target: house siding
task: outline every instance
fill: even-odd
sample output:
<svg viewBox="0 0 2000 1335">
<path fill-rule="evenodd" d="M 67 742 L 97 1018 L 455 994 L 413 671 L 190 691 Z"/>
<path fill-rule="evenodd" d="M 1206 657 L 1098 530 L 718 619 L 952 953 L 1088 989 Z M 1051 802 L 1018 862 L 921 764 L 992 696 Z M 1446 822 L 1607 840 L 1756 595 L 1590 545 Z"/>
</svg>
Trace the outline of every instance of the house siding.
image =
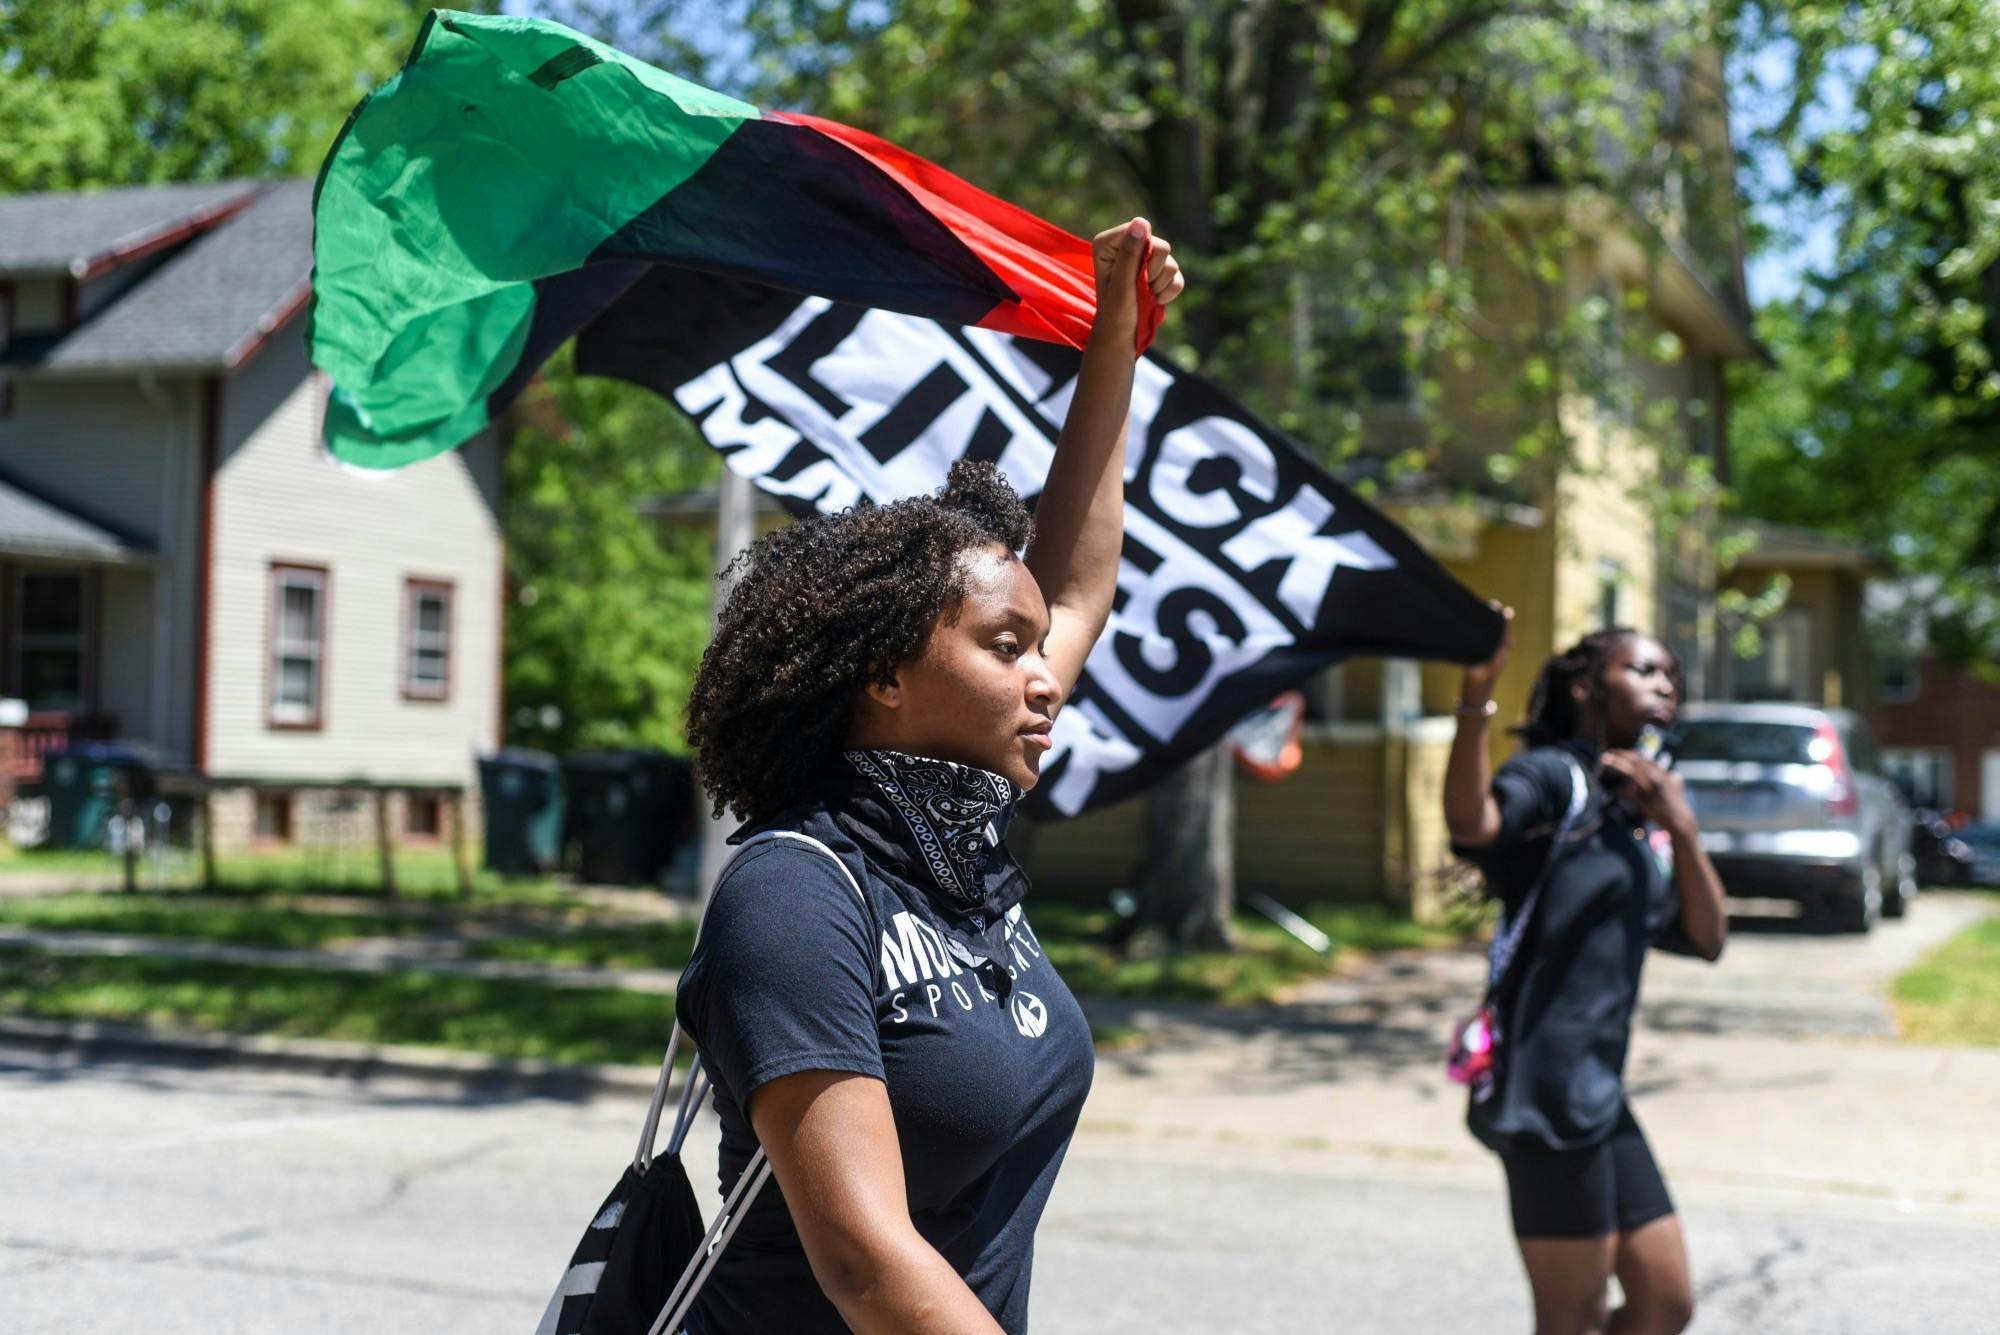
<svg viewBox="0 0 2000 1335">
<path fill-rule="evenodd" d="M 98 709 L 115 719 L 117 733 L 125 737 L 151 739 L 156 733 L 152 684 L 154 654 L 153 571 L 114 568 L 103 571 L 98 586 L 97 626 L 101 637 L 96 652 Z"/>
<path fill-rule="evenodd" d="M 147 744 L 169 765 L 192 761 L 194 621 L 198 593 L 199 459 L 200 410 L 198 381 L 162 379 L 145 392 L 132 380 L 28 380 L 16 382 L 13 414 L 0 419 L 0 461 L 9 473 L 56 502 L 115 529 L 150 551 L 154 560 L 104 568 L 96 624 L 100 638 L 95 648 L 98 707 L 110 716 L 120 736 Z"/>
<path fill-rule="evenodd" d="M 1295 904 L 1329 900 L 1377 901 L 1385 892 L 1382 852 L 1384 832 L 1383 740 L 1364 727 L 1351 738 L 1307 737 L 1300 769 L 1277 784 L 1265 784 L 1237 775 L 1235 848 L 1238 894 L 1262 892 Z M 1115 888 L 1134 886 L 1144 834 L 1145 802 L 1137 798 L 1069 821 L 1021 823 L 1009 840 L 1032 878 L 1037 895 L 1099 903 Z"/>
<path fill-rule="evenodd" d="M 1954 671 L 1928 656 L 1920 662 L 1919 688 L 1915 697 L 1905 702 L 1878 705 L 1867 715 L 1879 744 L 1888 748 L 1937 750 L 1951 756 L 1952 784 L 1951 805 L 1985 820 L 2000 819 L 2000 794 L 1987 790 L 1989 755 L 2000 755 L 2000 687 L 1975 677 L 1970 671 Z"/>
<path fill-rule="evenodd" d="M 160 383 L 151 401 L 132 380 L 45 380 L 29 378 L 15 382 L 13 412 L 0 420 L 0 459 L 6 468 L 57 503 L 149 545 L 158 545 L 163 525 L 162 490 L 172 443 L 193 432 L 192 400 L 183 387 Z"/>
<path fill-rule="evenodd" d="M 228 776 L 471 783 L 474 755 L 497 745 L 501 538 L 498 514 L 498 452 L 491 437 L 481 437 L 460 450 L 389 474 L 367 474 L 333 463 L 317 441 L 325 389 L 309 370 L 296 324 L 276 335 L 257 358 L 223 386 L 221 454 L 216 477 L 209 670 L 208 769 Z M 320 725 L 310 730 L 273 728 L 267 720 L 272 565 L 303 564 L 327 569 Z M 414 577 L 451 580 L 453 587 L 452 692 L 444 701 L 406 700 L 403 688 L 405 582 Z"/>
</svg>

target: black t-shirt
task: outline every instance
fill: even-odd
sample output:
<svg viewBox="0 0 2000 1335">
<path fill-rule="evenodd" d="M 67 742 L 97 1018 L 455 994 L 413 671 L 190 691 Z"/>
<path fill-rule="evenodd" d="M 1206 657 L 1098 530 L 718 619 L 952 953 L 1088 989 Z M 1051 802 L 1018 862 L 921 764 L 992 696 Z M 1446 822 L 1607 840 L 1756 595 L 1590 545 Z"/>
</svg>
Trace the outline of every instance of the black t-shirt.
<svg viewBox="0 0 2000 1335">
<path fill-rule="evenodd" d="M 1681 927 L 1678 895 L 1671 882 L 1671 846 L 1662 832 L 1647 827 L 1623 803 L 1609 800 L 1597 775 L 1598 753 L 1584 745 L 1534 747 L 1511 758 L 1494 777 L 1492 789 L 1502 816 L 1502 831 L 1490 846 L 1457 850 L 1480 867 L 1509 914 L 1516 912 L 1550 856 L 1555 833 L 1572 800 L 1573 782 L 1565 748 L 1591 777 L 1586 805 L 1549 869 L 1535 916 L 1500 999 L 1501 1029 L 1507 1052 L 1502 1081 L 1489 1101 L 1471 1104 L 1468 1124 L 1484 1143 L 1502 1151 L 1525 1139 L 1561 1150 L 1598 1143 L 1613 1130 L 1624 1102 L 1622 1078 L 1645 953 L 1653 945 L 1679 953 L 1696 954 Z"/>
<path fill-rule="evenodd" d="M 769 1081 L 808 1070 L 855 1072 L 884 1080 L 897 1127 L 912 1221 L 1008 1332 L 1025 1331 L 1034 1233 L 1089 1089 L 1094 1060 L 1087 1022 L 1017 906 L 1005 918 L 1009 996 L 983 983 L 966 932 L 955 932 L 925 889 L 870 856 L 821 805 L 778 823 L 825 842 L 857 876 L 867 905 L 822 853 L 795 840 L 760 843 L 739 855 L 720 879 L 678 994 L 677 1011 L 714 1078 L 721 1129 L 720 1180 L 726 1193 L 756 1150 L 743 1107 L 750 1094 Z M 698 1298 L 688 1326 L 695 1335 L 810 1335 L 847 1329 L 815 1279 L 775 1179 L 764 1187 Z"/>
</svg>

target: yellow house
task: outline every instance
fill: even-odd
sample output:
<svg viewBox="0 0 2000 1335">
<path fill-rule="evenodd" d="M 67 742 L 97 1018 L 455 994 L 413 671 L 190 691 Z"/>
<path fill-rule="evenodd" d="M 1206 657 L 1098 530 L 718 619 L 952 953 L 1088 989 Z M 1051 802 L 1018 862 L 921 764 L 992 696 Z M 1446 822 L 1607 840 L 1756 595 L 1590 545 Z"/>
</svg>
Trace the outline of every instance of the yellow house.
<svg viewBox="0 0 2000 1335">
<path fill-rule="evenodd" d="M 1487 481 L 1486 459 L 1507 453 L 1522 424 L 1493 406 L 1523 366 L 1500 355 L 1482 357 L 1472 371 L 1444 370 L 1438 405 L 1375 408 L 1371 425 L 1383 440 L 1439 439 L 1428 483 L 1383 491 L 1376 500 L 1471 589 L 1516 609 L 1511 666 L 1498 686 L 1501 725 L 1521 720 L 1537 668 L 1546 658 L 1599 626 L 1631 625 L 1658 635 L 1680 654 L 1693 696 L 1712 694 L 1720 650 L 1714 607 L 1713 513 L 1703 508 L 1674 527 L 1663 520 L 1660 493 L 1680 483 L 1680 468 L 1726 478 L 1726 362 L 1766 357 L 1751 333 L 1732 198 L 1722 219 L 1695 220 L 1664 209 L 1644 214 L 1593 191 L 1552 188 L 1502 199 L 1489 226 L 1558 229 L 1577 240 L 1564 251 L 1559 280 L 1531 279 L 1498 244 L 1479 250 L 1483 309 L 1528 310 L 1536 303 L 1606 301 L 1622 325 L 1617 347 L 1604 350 L 1623 394 L 1565 379 L 1555 400 L 1569 448 L 1501 489 Z M 1450 858 L 1442 817 L 1442 789 L 1459 669 L 1449 666 L 1357 660 L 1315 682 L 1302 769 L 1274 786 L 1239 777 L 1234 796 L 1238 893 L 1262 892 L 1287 901 L 1354 900 L 1408 905 L 1421 916 L 1433 913 Z M 1021 843 L 1039 892 L 1095 899 L 1133 880 L 1144 819 L 1140 800 L 1084 818 L 1025 831 Z M 1733 180 L 1733 159 L 1718 104 L 1701 134 L 1716 180 Z M 1503 726 L 1493 731 L 1496 761 L 1512 749 Z M 1666 348 L 1668 357 L 1625 355 L 1627 348 Z"/>
<path fill-rule="evenodd" d="M 1724 642 L 1715 663 L 1715 695 L 1724 699 L 1793 701 L 1866 711 L 1877 705 L 1874 664 L 1864 623 L 1867 581 L 1892 573 L 1882 559 L 1864 543 L 1769 523 L 1740 521 L 1734 531 L 1752 543 L 1720 578 L 1719 587 L 1755 600 L 1782 592 L 1782 603 L 1761 619 L 1756 652 L 1738 657 Z"/>
</svg>

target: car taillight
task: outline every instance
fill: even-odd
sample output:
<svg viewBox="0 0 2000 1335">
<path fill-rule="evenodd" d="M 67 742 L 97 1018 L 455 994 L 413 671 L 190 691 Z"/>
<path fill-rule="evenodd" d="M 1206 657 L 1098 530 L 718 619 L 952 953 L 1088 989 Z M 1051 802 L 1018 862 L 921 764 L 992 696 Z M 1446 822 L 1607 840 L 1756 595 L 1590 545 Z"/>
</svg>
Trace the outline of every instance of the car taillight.
<svg viewBox="0 0 2000 1335">
<path fill-rule="evenodd" d="M 1838 733 L 1831 723 L 1820 722 L 1810 752 L 1831 773 L 1832 783 L 1825 801 L 1826 814 L 1835 817 L 1851 817 L 1857 814 L 1859 806 L 1858 793 L 1852 781 Z"/>
</svg>

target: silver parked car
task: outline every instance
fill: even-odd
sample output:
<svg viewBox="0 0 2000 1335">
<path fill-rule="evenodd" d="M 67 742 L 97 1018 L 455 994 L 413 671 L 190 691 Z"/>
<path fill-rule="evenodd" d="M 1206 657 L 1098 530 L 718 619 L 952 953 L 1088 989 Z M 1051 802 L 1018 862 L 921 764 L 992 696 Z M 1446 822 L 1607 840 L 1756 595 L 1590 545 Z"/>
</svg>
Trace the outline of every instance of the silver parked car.
<svg viewBox="0 0 2000 1335">
<path fill-rule="evenodd" d="M 1900 789 L 1883 773 L 1877 748 L 1862 719 L 1849 711 L 1790 704 L 1716 704 L 1691 704 L 1680 713 L 1677 760 L 1704 844 L 1730 895 L 1791 899 L 1843 930 L 1867 932 L 1880 915 L 1901 916 L 1916 888 L 1911 842 L 1912 814 Z"/>
</svg>

